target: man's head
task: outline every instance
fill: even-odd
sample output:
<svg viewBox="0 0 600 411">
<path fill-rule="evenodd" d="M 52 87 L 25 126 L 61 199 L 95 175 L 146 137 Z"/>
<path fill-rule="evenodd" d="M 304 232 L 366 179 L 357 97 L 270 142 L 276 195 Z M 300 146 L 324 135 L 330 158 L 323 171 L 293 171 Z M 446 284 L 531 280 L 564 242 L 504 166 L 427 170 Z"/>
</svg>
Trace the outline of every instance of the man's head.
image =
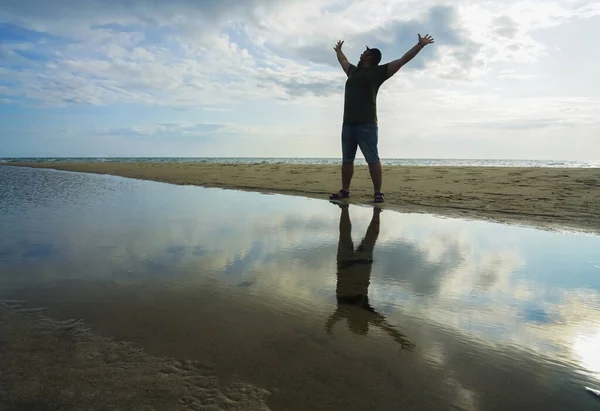
<svg viewBox="0 0 600 411">
<path fill-rule="evenodd" d="M 380 50 L 376 48 L 369 48 L 367 45 L 365 51 L 361 54 L 360 58 L 359 65 L 366 66 L 376 66 L 380 63 L 382 55 Z"/>
</svg>

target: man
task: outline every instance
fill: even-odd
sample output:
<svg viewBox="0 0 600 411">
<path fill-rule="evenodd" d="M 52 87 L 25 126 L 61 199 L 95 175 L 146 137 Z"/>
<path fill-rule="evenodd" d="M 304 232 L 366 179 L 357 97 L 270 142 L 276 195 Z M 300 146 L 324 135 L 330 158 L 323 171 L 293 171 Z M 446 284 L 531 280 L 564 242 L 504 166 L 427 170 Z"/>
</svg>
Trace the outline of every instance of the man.
<svg viewBox="0 0 600 411">
<path fill-rule="evenodd" d="M 359 146 L 368 164 L 374 188 L 374 201 L 379 204 L 385 200 L 381 191 L 382 179 L 382 171 L 378 153 L 378 127 L 376 103 L 377 92 L 382 84 L 391 77 L 403 66 L 415 57 L 425 46 L 434 42 L 433 38 L 427 34 L 424 38 L 419 34 L 417 44 L 399 59 L 380 65 L 381 57 L 381 51 L 375 48 L 368 48 L 361 54 L 359 62 L 356 66 L 350 63 L 342 51 L 343 41 L 339 41 L 334 48 L 339 62 L 348 77 L 345 86 L 344 114 L 341 137 L 342 143 L 342 190 L 329 196 L 332 201 L 350 197 L 349 189 L 354 169 L 354 162 L 357 148 Z"/>
</svg>

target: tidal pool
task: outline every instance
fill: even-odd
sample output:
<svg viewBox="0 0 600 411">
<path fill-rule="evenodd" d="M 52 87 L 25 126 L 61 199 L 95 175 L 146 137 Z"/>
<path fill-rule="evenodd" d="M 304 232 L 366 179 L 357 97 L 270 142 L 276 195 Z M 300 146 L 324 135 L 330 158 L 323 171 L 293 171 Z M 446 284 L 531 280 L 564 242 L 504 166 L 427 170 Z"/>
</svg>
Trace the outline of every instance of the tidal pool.
<svg viewBox="0 0 600 411">
<path fill-rule="evenodd" d="M 29 307 L 48 307 L 48 315 L 57 319 L 80 318 L 97 334 L 135 343 L 151 355 L 198 361 L 219 378 L 247 381 L 270 392 L 268 404 L 274 410 L 430 409 L 501 410 L 515 409 L 574 410 L 598 409 L 600 401 L 584 388 L 600 389 L 600 236 L 542 231 L 531 228 L 395 212 L 355 206 L 341 208 L 324 200 L 167 184 L 111 176 L 0 166 L 0 299 L 26 300 Z"/>
</svg>

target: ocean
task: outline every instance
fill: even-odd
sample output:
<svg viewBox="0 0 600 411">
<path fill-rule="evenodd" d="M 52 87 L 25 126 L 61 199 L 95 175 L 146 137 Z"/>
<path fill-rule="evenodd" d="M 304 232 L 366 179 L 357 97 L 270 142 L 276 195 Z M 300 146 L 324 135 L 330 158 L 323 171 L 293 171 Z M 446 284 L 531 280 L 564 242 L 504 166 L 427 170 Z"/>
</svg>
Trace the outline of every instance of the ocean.
<svg viewBox="0 0 600 411">
<path fill-rule="evenodd" d="M 0 158 L 0 163 L 21 162 L 60 162 L 64 161 L 75 162 L 119 162 L 198 163 L 261 164 L 330 164 L 335 165 L 340 163 L 340 158 L 281 158 L 273 157 L 267 158 L 247 157 L 35 157 L 11 158 Z M 555 160 L 519 160 L 497 159 L 420 159 L 398 158 L 381 159 L 383 165 L 426 166 L 461 167 L 525 167 L 558 168 L 600 168 L 600 160 L 591 161 Z M 363 158 L 355 160 L 357 165 L 365 165 Z"/>
</svg>

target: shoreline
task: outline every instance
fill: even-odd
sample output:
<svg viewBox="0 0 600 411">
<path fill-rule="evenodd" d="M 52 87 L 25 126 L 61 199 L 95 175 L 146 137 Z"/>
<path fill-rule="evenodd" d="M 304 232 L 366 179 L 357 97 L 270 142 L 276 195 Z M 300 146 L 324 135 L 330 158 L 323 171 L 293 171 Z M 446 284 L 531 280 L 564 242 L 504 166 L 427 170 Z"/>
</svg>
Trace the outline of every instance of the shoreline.
<svg viewBox="0 0 600 411">
<path fill-rule="evenodd" d="M 465 166 L 383 166 L 383 190 L 386 201 L 379 207 L 402 212 L 435 214 L 439 216 L 482 220 L 521 225 L 550 230 L 564 230 L 600 233 L 600 172 L 593 168 L 478 167 Z M 328 200 L 329 194 L 340 189 L 340 165 L 197 163 L 174 162 L 170 163 L 121 162 L 99 163 L 55 162 L 40 163 L 15 162 L 0 165 L 50 169 L 111 175 L 166 183 L 291 195 Z M 367 166 L 356 164 L 351 189 L 351 204 L 373 205 L 372 188 Z"/>
</svg>

